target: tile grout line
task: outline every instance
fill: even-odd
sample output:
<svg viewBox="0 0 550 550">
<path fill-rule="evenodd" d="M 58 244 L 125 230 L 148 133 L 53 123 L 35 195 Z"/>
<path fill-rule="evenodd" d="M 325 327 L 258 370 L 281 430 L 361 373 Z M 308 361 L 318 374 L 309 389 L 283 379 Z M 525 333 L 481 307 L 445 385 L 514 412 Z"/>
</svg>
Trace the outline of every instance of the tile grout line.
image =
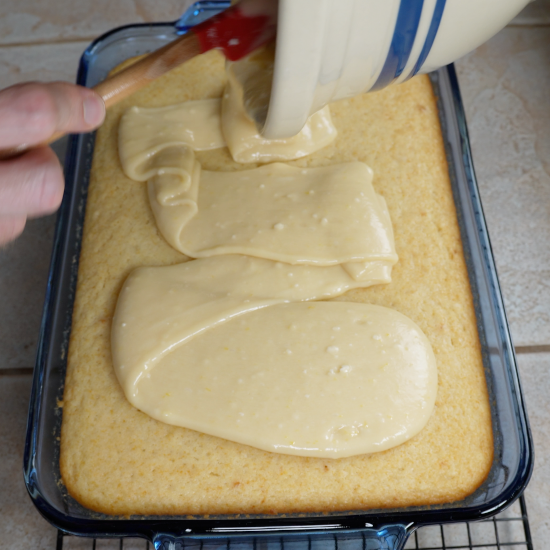
<svg viewBox="0 0 550 550">
<path fill-rule="evenodd" d="M 517 355 L 518 354 L 542 353 L 550 352 L 550 345 L 527 345 L 525 346 L 515 346 L 514 349 Z"/>
<path fill-rule="evenodd" d="M 0 369 L 0 378 L 4 376 L 8 377 L 9 376 L 17 376 L 32 375 L 34 371 L 34 367 L 21 367 L 19 368 L 12 368 Z"/>
<path fill-rule="evenodd" d="M 550 21 L 546 22 L 534 23 L 509 23 L 506 28 L 517 28 L 536 29 L 541 28 L 550 27 Z"/>
<path fill-rule="evenodd" d="M 28 42 L 0 43 L 0 50 L 7 50 L 11 48 L 43 47 L 44 46 L 69 45 L 78 44 L 88 44 L 97 38 L 102 35 L 96 35 L 98 36 L 85 37 L 63 40 L 65 39 L 57 40 L 53 40 L 49 41 L 47 40 L 38 42 Z"/>
<path fill-rule="evenodd" d="M 65 45 L 83 43 L 89 43 L 100 37 L 104 34 L 112 31 L 118 28 L 134 24 L 138 25 L 157 24 L 159 23 L 174 24 L 174 21 L 162 22 L 139 22 L 129 23 L 101 31 L 97 34 L 86 36 L 61 38 L 59 39 L 45 39 L 40 41 L 8 42 L 5 43 L 0 41 L 0 49 L 6 49 L 18 47 L 27 47 L 46 46 Z"/>
</svg>

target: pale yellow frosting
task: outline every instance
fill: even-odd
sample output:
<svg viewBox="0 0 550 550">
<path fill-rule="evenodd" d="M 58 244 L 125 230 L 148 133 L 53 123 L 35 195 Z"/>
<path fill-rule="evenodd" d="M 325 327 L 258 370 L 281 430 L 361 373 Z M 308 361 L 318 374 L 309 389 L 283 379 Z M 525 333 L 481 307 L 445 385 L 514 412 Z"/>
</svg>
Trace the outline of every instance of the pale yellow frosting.
<svg viewBox="0 0 550 550">
<path fill-rule="evenodd" d="M 229 64 L 228 71 L 228 83 L 222 100 L 221 119 L 222 131 L 231 154 L 235 161 L 241 163 L 286 161 L 306 156 L 330 144 L 337 137 L 337 131 L 332 122 L 328 105 L 311 116 L 298 134 L 290 138 L 269 140 L 263 137 L 259 132 L 254 122 L 249 117 L 243 105 L 243 90 L 235 75 L 235 70 L 240 66 L 240 62 L 236 64 Z"/>
<path fill-rule="evenodd" d="M 295 264 L 328 265 L 350 262 L 383 261 L 391 265 L 397 261 L 389 217 L 383 201 L 374 191 L 371 184 L 372 172 L 365 164 L 358 162 L 341 164 L 318 168 L 302 169 L 277 162 L 247 171 L 225 172 L 199 171 L 190 160 L 188 172 L 180 178 L 171 174 L 162 174 L 149 179 L 149 198 L 159 228 L 166 239 L 173 247 L 191 257 L 204 257 L 223 254 L 242 254 Z"/>
<path fill-rule="evenodd" d="M 202 150 L 220 143 L 219 125 L 213 124 L 216 99 L 190 102 L 174 106 L 174 117 L 170 113 L 170 107 L 158 109 L 129 109 L 122 118 L 119 131 L 119 151 L 123 169 L 129 177 L 138 181 L 149 181 L 149 198 L 158 227 L 165 238 L 174 248 L 191 257 L 207 257 L 213 255 L 238 253 L 295 264 L 328 265 L 343 263 L 353 276 L 369 285 L 391 281 L 391 267 L 397 260 L 390 217 L 384 199 L 375 193 L 372 184 L 372 171 L 364 163 L 356 162 L 309 169 L 301 169 L 277 163 L 246 171 L 228 172 L 201 171 L 192 149 Z M 243 133 L 250 121 L 244 116 L 234 124 L 236 133 Z M 290 140 L 283 146 L 293 152 L 303 146 L 297 135 L 295 141 Z M 267 145 L 258 138 L 250 152 L 261 152 Z M 189 124 L 182 123 L 189 112 Z M 204 125 L 197 113 L 203 112 Z"/>
<path fill-rule="evenodd" d="M 342 457 L 379 451 L 398 445 L 418 433 L 429 419 L 435 401 L 437 382 L 435 360 L 428 340 L 413 322 L 398 312 L 380 306 L 334 302 L 295 302 L 338 295 L 358 285 L 340 266 L 323 268 L 283 264 L 233 254 L 161 268 L 142 268 L 134 271 L 122 289 L 113 322 L 112 345 L 114 368 L 130 403 L 154 418 L 270 451 L 307 456 Z"/>
<path fill-rule="evenodd" d="M 242 105 L 242 91 L 234 79 L 230 79 L 222 100 L 218 98 L 190 101 L 166 107 L 156 108 L 131 107 L 123 116 L 119 128 L 119 153 L 124 170 L 128 176 L 139 181 L 146 181 L 150 176 L 150 162 L 161 150 L 184 145 L 196 151 L 220 148 L 227 145 L 235 161 L 241 163 L 287 161 L 308 155 L 328 145 L 336 138 L 337 132 L 332 122 L 328 106 L 311 116 L 302 131 L 291 139 L 267 140 L 258 133 L 254 124 L 247 116 Z"/>
<path fill-rule="evenodd" d="M 151 367 L 161 356 L 202 331 L 236 315 L 260 308 L 284 302 L 330 298 L 341 294 L 351 288 L 363 287 L 363 283 L 353 280 L 341 266 L 325 267 L 297 266 L 239 255 L 223 255 L 166 267 L 145 267 L 134 270 L 120 292 L 112 328 L 112 347 L 115 369 L 128 397 L 133 397 L 133 389 L 144 371 Z"/>
</svg>

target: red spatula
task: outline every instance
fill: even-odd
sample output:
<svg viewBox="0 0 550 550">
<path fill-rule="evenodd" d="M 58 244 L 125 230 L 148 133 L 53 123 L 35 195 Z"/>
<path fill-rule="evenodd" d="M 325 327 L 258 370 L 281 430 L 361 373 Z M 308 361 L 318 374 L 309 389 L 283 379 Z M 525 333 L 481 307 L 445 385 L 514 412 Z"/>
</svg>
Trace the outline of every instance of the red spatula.
<svg viewBox="0 0 550 550">
<path fill-rule="evenodd" d="M 241 0 L 240 2 L 217 15 L 192 28 L 188 33 L 149 55 L 122 71 L 94 87 L 95 91 L 102 96 L 107 107 L 121 100 L 172 69 L 195 56 L 215 48 L 221 49 L 227 58 L 233 61 L 240 59 L 275 38 L 277 18 L 277 0 Z"/>
<path fill-rule="evenodd" d="M 215 48 L 221 49 L 226 57 L 234 62 L 275 38 L 277 19 L 277 0 L 241 0 L 241 1 L 215 16 L 192 28 L 189 32 L 97 85 L 93 88 L 104 100 L 106 107 L 113 105 L 189 59 Z M 19 155 L 26 150 L 27 146 L 0 151 L 0 160 Z M 58 133 L 40 145 L 52 143 L 64 134 Z"/>
</svg>

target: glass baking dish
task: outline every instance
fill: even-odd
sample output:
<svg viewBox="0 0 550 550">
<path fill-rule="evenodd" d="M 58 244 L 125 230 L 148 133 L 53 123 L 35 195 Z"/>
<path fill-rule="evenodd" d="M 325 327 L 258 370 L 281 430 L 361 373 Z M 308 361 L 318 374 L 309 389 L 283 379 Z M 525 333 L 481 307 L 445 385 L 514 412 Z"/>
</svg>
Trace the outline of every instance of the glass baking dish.
<svg viewBox="0 0 550 550">
<path fill-rule="evenodd" d="M 98 537 L 126 536 L 147 538 L 158 548 L 172 549 L 193 546 L 237 544 L 252 548 L 259 544 L 278 547 L 288 543 L 310 549 L 317 545 L 334 547 L 336 543 L 361 543 L 363 548 L 402 548 L 408 537 L 417 527 L 434 523 L 478 520 L 499 513 L 519 496 L 529 480 L 533 463 L 533 448 L 508 327 L 471 159 L 466 124 L 454 67 L 448 66 L 430 75 L 438 103 L 449 169 L 474 300 L 491 405 L 495 444 L 494 461 L 488 478 L 476 492 L 463 500 L 444 505 L 317 514 L 273 516 L 162 516 L 115 517 L 99 514 L 84 508 L 68 495 L 61 481 L 59 469 L 59 439 L 62 411 L 58 404 L 63 395 L 64 377 L 89 177 L 94 146 L 94 134 L 71 136 L 66 163 L 66 191 L 58 217 L 32 390 L 24 460 L 25 481 L 32 499 L 43 516 L 60 529 L 78 535 Z M 127 58 L 157 49 L 188 29 L 229 5 L 227 1 L 196 2 L 177 22 L 122 27 L 103 36 L 91 44 L 82 57 L 77 82 L 91 87 L 103 79 L 109 71 Z"/>
</svg>

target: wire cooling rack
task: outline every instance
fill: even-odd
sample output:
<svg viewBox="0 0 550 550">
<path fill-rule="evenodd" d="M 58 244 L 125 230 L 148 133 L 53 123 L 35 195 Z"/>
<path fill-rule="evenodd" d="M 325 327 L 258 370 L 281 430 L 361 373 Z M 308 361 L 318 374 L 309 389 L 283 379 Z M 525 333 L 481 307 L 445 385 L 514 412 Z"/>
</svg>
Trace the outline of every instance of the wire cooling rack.
<svg viewBox="0 0 550 550">
<path fill-rule="evenodd" d="M 525 502 L 522 495 L 515 503 L 502 513 L 490 519 L 479 522 L 436 525 L 420 528 L 414 532 L 407 542 L 404 550 L 534 550 L 530 530 Z M 127 538 L 94 539 L 71 536 L 58 531 L 56 550 L 152 550 L 152 545 L 143 539 Z M 341 546 L 348 550 L 368 550 L 365 540 L 347 541 L 340 545 L 337 535 L 333 541 L 324 541 L 323 550 L 345 550 Z M 192 546 L 198 550 L 230 550 L 229 545 L 222 546 L 218 543 L 208 543 Z M 291 543 L 292 550 L 311 550 L 312 544 L 304 540 L 303 549 L 297 547 L 302 544 Z M 284 540 L 278 544 L 268 543 L 269 550 L 285 550 Z M 259 544 L 257 550 L 261 550 L 264 545 Z"/>
<path fill-rule="evenodd" d="M 420 528 L 410 537 L 405 547 L 406 550 L 468 550 L 472 549 L 523 550 L 534 550 L 531 535 L 526 507 L 524 499 L 522 495 L 515 503 L 502 513 L 490 519 L 478 522 L 437 525 Z"/>
</svg>

